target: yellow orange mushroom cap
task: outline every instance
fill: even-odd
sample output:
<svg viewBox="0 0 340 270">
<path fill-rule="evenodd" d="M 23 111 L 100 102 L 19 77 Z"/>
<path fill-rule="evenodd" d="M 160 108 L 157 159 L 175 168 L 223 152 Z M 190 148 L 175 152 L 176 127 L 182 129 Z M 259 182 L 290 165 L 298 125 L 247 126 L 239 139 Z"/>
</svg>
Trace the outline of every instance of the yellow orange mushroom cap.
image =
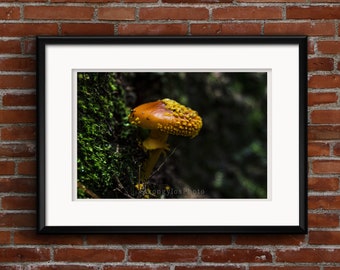
<svg viewBox="0 0 340 270">
<path fill-rule="evenodd" d="M 139 106 L 133 109 L 130 114 L 129 119 L 131 123 L 146 129 L 154 130 L 158 130 L 167 134 L 194 137 L 198 134 L 203 124 L 202 119 L 195 110 L 193 110 L 171 99 L 166 98 L 164 99 L 146 103 Z"/>
</svg>

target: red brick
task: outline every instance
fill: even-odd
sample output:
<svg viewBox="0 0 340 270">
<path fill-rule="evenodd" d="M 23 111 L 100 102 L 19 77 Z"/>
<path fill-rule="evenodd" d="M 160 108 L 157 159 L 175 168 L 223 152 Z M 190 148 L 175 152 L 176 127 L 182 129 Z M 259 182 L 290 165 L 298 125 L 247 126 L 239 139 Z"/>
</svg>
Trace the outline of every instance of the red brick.
<svg viewBox="0 0 340 270">
<path fill-rule="evenodd" d="M 336 245 L 340 243 L 340 231 L 312 231 L 310 232 L 309 233 L 309 243 L 315 245 Z"/>
<path fill-rule="evenodd" d="M 0 178 L 0 192 L 5 192 L 28 193 L 32 193 L 36 191 L 36 181 L 35 179 L 27 178 Z M 1 165 L 2 165 L 0 162 L 0 167 L 3 168 Z M 13 164 L 13 170 L 14 168 L 14 162 Z"/>
<path fill-rule="evenodd" d="M 41 23 L 4 23 L 0 24 L 0 35 L 4 37 L 20 37 L 24 36 L 26 37 L 30 36 L 43 35 L 57 35 L 58 33 L 58 25 L 55 23 L 43 23 L 39 22 Z M 1 82 L 3 80 L 1 79 L 0 79 Z"/>
<path fill-rule="evenodd" d="M 0 245 L 10 244 L 11 240 L 11 232 L 7 231 L 0 231 Z"/>
<path fill-rule="evenodd" d="M 339 140 L 340 138 L 340 126 L 324 125 L 316 126 L 310 125 L 308 128 L 308 139 L 311 140 Z"/>
<path fill-rule="evenodd" d="M 158 2 L 158 0 L 122 0 L 123 3 L 154 3 Z"/>
<path fill-rule="evenodd" d="M 0 7 L 0 19 L 3 20 L 16 20 L 20 19 L 20 8 L 18 7 Z"/>
<path fill-rule="evenodd" d="M 223 35 L 227 34 L 238 35 L 260 35 L 262 27 L 260 23 L 241 23 L 243 24 L 235 23 L 204 23 L 200 24 L 196 23 L 198 24 L 191 24 L 191 33 L 195 35 Z"/>
<path fill-rule="evenodd" d="M 178 266 L 174 269 L 177 270 L 244 270 L 246 269 L 245 266 L 232 266 L 228 265 L 230 266 Z"/>
<path fill-rule="evenodd" d="M 0 61 L 0 69 L 4 71 L 24 71 L 28 72 L 35 71 L 36 65 L 35 60 L 30 58 L 1 58 Z"/>
<path fill-rule="evenodd" d="M 340 196 L 311 196 L 308 198 L 309 208 L 310 209 L 314 209 L 333 210 L 339 210 L 340 208 Z"/>
<path fill-rule="evenodd" d="M 325 104 L 337 103 L 338 99 L 338 97 L 336 93 L 334 92 L 322 92 L 324 93 L 319 92 L 317 93 L 308 93 L 308 106 L 320 105 Z"/>
<path fill-rule="evenodd" d="M 27 2 L 31 2 L 35 3 L 42 2 L 46 2 L 46 0 L 2 0 L 2 2 L 23 2 L 21 3 Z"/>
<path fill-rule="evenodd" d="M 63 23 L 61 26 L 61 31 L 63 35 L 113 35 L 114 33 L 114 25 L 110 24 L 98 23 Z"/>
<path fill-rule="evenodd" d="M 36 95 L 34 94 L 14 94 L 8 93 L 3 96 L 3 105 L 6 106 L 35 106 L 36 104 Z"/>
<path fill-rule="evenodd" d="M 311 112 L 311 123 L 316 124 L 340 124 L 340 110 L 315 110 Z"/>
<path fill-rule="evenodd" d="M 309 87 L 312 88 L 335 88 L 339 87 L 340 83 L 340 75 L 314 75 L 310 77 L 309 82 Z"/>
<path fill-rule="evenodd" d="M 334 60 L 331 58 L 323 57 L 320 57 L 316 58 L 312 58 L 308 59 L 308 70 L 311 71 L 332 71 L 334 68 Z"/>
<path fill-rule="evenodd" d="M 171 269 L 167 266 L 159 266 L 154 265 L 150 266 L 105 266 L 104 265 L 103 270 L 169 270 Z M 177 270 L 177 266 L 176 269 Z"/>
<path fill-rule="evenodd" d="M 35 150 L 35 146 L 31 144 L 18 143 L 8 144 L 1 144 L 0 142 L 0 157 L 30 157 L 34 156 L 36 152 Z"/>
<path fill-rule="evenodd" d="M 338 41 L 319 41 L 317 44 L 318 51 L 324 54 L 339 54 L 340 52 L 340 42 Z"/>
<path fill-rule="evenodd" d="M 340 188 L 339 183 L 339 179 L 334 177 L 333 178 L 321 177 L 312 177 L 308 179 L 308 186 L 309 190 L 318 191 L 336 191 Z"/>
<path fill-rule="evenodd" d="M 277 262 L 295 262 L 293 263 L 301 262 L 312 263 L 329 262 L 333 263 L 338 262 L 340 262 L 340 249 L 334 249 L 312 248 L 294 248 L 296 249 L 286 250 L 279 250 L 276 252 L 276 256 Z"/>
<path fill-rule="evenodd" d="M 36 216 L 35 214 L 25 213 L 0 213 L 0 227 L 35 227 L 36 225 Z"/>
<path fill-rule="evenodd" d="M 0 248 L 0 254 L 3 256 L 0 256 L 0 262 L 39 262 L 46 261 L 50 260 L 50 252 L 48 248 Z"/>
<path fill-rule="evenodd" d="M 114 7 L 110 8 L 100 8 L 98 11 L 98 19 L 101 20 L 133 20 L 135 19 L 135 15 L 136 9 L 134 8 L 122 8 L 118 7 L 112 8 Z"/>
<path fill-rule="evenodd" d="M 214 9 L 212 15 L 213 19 L 218 20 L 244 19 L 281 19 L 282 17 L 282 9 L 279 7 L 224 7 L 222 8 L 218 8 Z"/>
<path fill-rule="evenodd" d="M 314 173 L 319 174 L 329 174 L 340 173 L 340 160 L 316 160 L 312 162 L 312 168 Z"/>
<path fill-rule="evenodd" d="M 21 230 L 19 231 L 15 231 L 14 234 L 14 244 L 19 245 L 82 245 L 83 241 L 81 235 L 45 235 L 37 234 L 35 230 Z"/>
<path fill-rule="evenodd" d="M 337 156 L 340 156 L 340 143 L 336 143 L 333 148 L 333 154 Z"/>
<path fill-rule="evenodd" d="M 9 141 L 22 140 L 31 140 L 35 139 L 36 135 L 36 127 L 34 126 L 8 126 L 10 127 L 5 127 L 0 129 L 0 136 L 1 140 L 5 141 L 11 140 Z"/>
<path fill-rule="evenodd" d="M 26 54 L 35 54 L 36 52 L 36 44 L 35 39 L 27 39 L 23 41 L 23 53 Z"/>
<path fill-rule="evenodd" d="M 54 264 L 50 263 L 46 265 L 37 264 L 30 266 L 29 270 L 98 270 L 98 266 L 89 266 L 82 264 L 77 265 L 73 264 L 72 265 L 62 264 L 58 264 L 60 263 Z"/>
<path fill-rule="evenodd" d="M 128 244 L 132 245 L 133 244 L 157 244 L 158 240 L 157 235 L 145 235 L 125 234 L 123 235 L 88 235 L 87 238 L 87 243 L 90 245 L 103 245 Z"/>
<path fill-rule="evenodd" d="M 180 24 L 176 23 L 174 24 L 120 24 L 118 28 L 118 33 L 121 35 L 184 35 L 188 32 L 188 28 L 186 24 Z"/>
<path fill-rule="evenodd" d="M 65 20 L 88 20 L 92 19 L 95 10 L 91 7 L 68 6 L 26 6 L 24 9 L 24 15 L 26 19 L 37 19 L 41 20 L 42 19 Z"/>
<path fill-rule="evenodd" d="M 307 1 L 305 0 L 238 0 L 238 2 L 243 3 L 304 3 Z"/>
<path fill-rule="evenodd" d="M 13 88 L 35 88 L 36 82 L 36 77 L 33 75 L 0 75 L 0 89 Z M 0 26 L 1 28 L 1 23 Z"/>
<path fill-rule="evenodd" d="M 134 262 L 151 262 L 155 263 L 168 262 L 193 262 L 197 261 L 198 253 L 196 249 L 185 248 L 187 249 L 129 249 L 128 255 L 129 261 Z"/>
<path fill-rule="evenodd" d="M 57 248 L 54 252 L 54 261 L 77 262 L 119 262 L 123 260 L 125 255 L 123 250 L 106 248 L 105 249 L 73 248 Z"/>
<path fill-rule="evenodd" d="M 36 161 L 22 161 L 18 163 L 18 174 L 21 175 L 28 175 L 26 176 L 32 175 L 32 176 L 36 175 Z"/>
<path fill-rule="evenodd" d="M 1 169 L 0 171 L 0 175 L 9 175 L 14 174 L 15 167 L 15 163 L 11 161 L 0 161 L 0 165 Z"/>
<path fill-rule="evenodd" d="M 72 0 L 72 3 L 109 3 L 120 2 L 120 0 Z M 67 0 L 51 0 L 52 3 L 68 3 L 71 1 Z"/>
<path fill-rule="evenodd" d="M 312 157 L 313 156 L 329 156 L 330 154 L 330 148 L 329 144 L 325 143 L 319 143 L 313 142 L 315 143 L 308 143 L 308 156 Z"/>
<path fill-rule="evenodd" d="M 217 248 L 215 249 L 203 249 L 202 254 L 202 261 L 207 262 L 224 263 L 228 262 L 229 263 L 237 263 L 250 262 L 257 263 L 272 262 L 272 256 L 270 252 L 258 249 L 229 249 L 223 248 L 219 249 Z"/>
<path fill-rule="evenodd" d="M 308 215 L 308 224 L 309 228 L 334 228 L 339 226 L 339 216 L 336 214 L 318 214 L 314 213 Z"/>
<path fill-rule="evenodd" d="M 2 266 L 1 270 L 22 270 L 22 267 L 18 265 L 16 266 L 11 264 L 11 265 L 2 264 Z"/>
<path fill-rule="evenodd" d="M 272 265 L 274 266 L 250 266 L 249 270 L 318 270 L 321 269 L 317 266 L 276 266 Z"/>
<path fill-rule="evenodd" d="M 208 19 L 209 15 L 209 13 L 208 9 L 204 8 L 179 7 L 164 7 L 160 8 L 141 8 L 139 14 L 139 19 L 142 20 L 201 20 Z"/>
<path fill-rule="evenodd" d="M 216 235 L 198 235 L 194 234 L 186 235 L 170 234 L 166 234 L 168 235 L 163 235 L 161 239 L 161 243 L 164 245 L 227 245 L 231 244 L 231 236 L 229 235 L 220 234 Z"/>
<path fill-rule="evenodd" d="M 277 35 L 281 34 L 292 35 L 298 35 L 321 36 L 334 36 L 336 32 L 335 24 L 331 22 L 289 22 L 284 21 L 280 22 L 265 22 L 264 27 L 264 35 Z"/>
<path fill-rule="evenodd" d="M 21 45 L 19 40 L 10 40 L 4 41 L 6 40 L 0 40 L 0 53 L 5 54 L 17 54 L 21 52 Z"/>
<path fill-rule="evenodd" d="M 163 0 L 162 3 L 168 3 L 172 4 L 185 3 L 195 4 L 206 3 L 218 3 L 216 4 L 225 3 L 231 3 L 234 1 L 232 0 Z"/>
<path fill-rule="evenodd" d="M 313 40 L 309 39 L 308 41 L 307 52 L 308 54 L 313 55 L 315 52 L 315 42 L 316 44 L 315 40 Z"/>
<path fill-rule="evenodd" d="M 257 246 L 262 245 L 260 246 L 267 245 L 299 245 L 303 243 L 306 236 L 302 235 L 237 235 L 236 238 L 235 243 L 239 245 L 252 245 Z"/>
<path fill-rule="evenodd" d="M 323 19 L 321 20 L 328 19 L 339 19 L 340 17 L 340 7 L 338 6 L 305 6 L 301 7 L 291 6 L 292 7 L 287 7 L 286 14 L 287 19 L 310 19 L 314 20 Z"/>
<path fill-rule="evenodd" d="M 0 110 L 0 124 L 7 124 L 26 123 L 34 123 L 36 119 L 36 114 L 35 110 Z"/>
<path fill-rule="evenodd" d="M 36 207 L 36 198 L 32 196 L 6 196 L 2 198 L 2 208 L 5 210 L 34 210 Z"/>
</svg>

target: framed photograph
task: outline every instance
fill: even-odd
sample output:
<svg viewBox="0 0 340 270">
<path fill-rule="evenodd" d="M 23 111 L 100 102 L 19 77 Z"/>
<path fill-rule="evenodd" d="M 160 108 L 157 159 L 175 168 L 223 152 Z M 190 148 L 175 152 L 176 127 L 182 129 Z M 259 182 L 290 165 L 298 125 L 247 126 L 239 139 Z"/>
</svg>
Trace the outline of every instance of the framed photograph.
<svg viewBox="0 0 340 270">
<path fill-rule="evenodd" d="M 307 169 L 306 155 L 307 36 L 173 37 L 37 37 L 38 79 L 38 177 L 39 183 L 38 232 L 43 233 L 307 233 L 306 181 Z"/>
</svg>

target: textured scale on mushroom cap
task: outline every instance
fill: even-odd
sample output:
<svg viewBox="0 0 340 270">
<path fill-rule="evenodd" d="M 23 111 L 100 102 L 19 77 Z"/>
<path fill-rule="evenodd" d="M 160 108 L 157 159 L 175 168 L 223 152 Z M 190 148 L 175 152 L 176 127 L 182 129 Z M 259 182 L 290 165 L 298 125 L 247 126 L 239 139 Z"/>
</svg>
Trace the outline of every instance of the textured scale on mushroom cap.
<svg viewBox="0 0 340 270">
<path fill-rule="evenodd" d="M 147 129 L 156 129 L 160 131 L 168 134 L 192 137 L 196 136 L 200 130 L 202 126 L 202 120 L 197 112 L 171 99 L 166 98 L 164 99 L 155 101 L 143 104 L 133 109 L 129 117 L 131 123 Z"/>
</svg>

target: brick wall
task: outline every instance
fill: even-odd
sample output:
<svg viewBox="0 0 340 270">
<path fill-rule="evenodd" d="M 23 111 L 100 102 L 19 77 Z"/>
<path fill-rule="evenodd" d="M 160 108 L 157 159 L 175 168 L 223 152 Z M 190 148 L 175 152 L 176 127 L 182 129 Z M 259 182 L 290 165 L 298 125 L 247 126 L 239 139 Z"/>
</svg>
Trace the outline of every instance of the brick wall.
<svg viewBox="0 0 340 270">
<path fill-rule="evenodd" d="M 340 192 L 339 188 L 340 156 L 340 4 L 339 0 L 292 0 L 288 1 L 274 0 L 75 0 L 71 2 L 64 0 L 1 0 L 0 5 L 0 246 L 0 269 L 130 269 L 184 270 L 191 269 L 220 270 L 224 269 L 259 270 L 279 269 L 298 270 L 340 270 Z M 300 34 L 309 36 L 309 88 L 308 92 L 309 180 L 309 233 L 305 235 L 60 235 L 39 235 L 35 233 L 36 219 L 35 116 L 35 35 L 53 35 L 245 35 Z"/>
</svg>

